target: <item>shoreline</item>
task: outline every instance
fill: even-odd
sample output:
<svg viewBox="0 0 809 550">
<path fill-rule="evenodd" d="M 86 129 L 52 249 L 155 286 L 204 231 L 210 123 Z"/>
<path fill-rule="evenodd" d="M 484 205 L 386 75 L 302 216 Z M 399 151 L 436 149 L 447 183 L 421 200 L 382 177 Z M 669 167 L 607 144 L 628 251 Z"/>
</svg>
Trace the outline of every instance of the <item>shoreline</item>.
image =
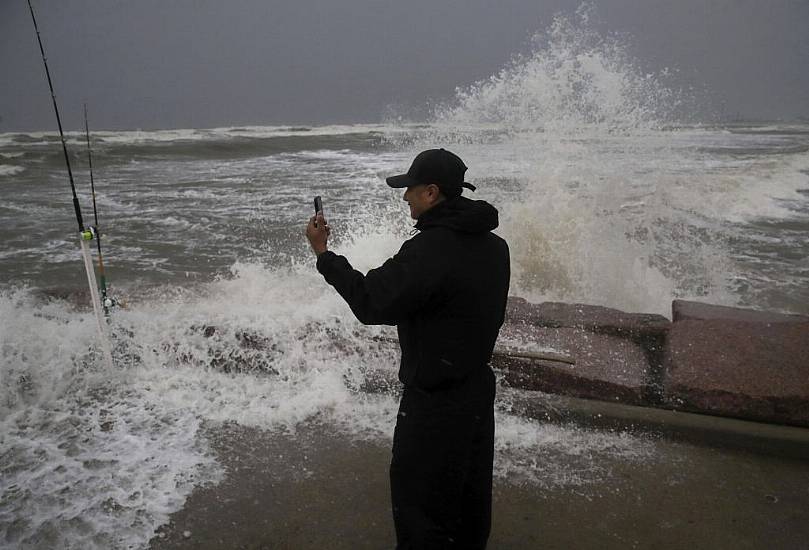
<svg viewBox="0 0 809 550">
<path fill-rule="evenodd" d="M 600 475 L 580 483 L 542 486 L 514 479 L 496 478 L 493 494 L 493 528 L 489 543 L 490 549 L 557 548 L 597 549 L 650 548 L 803 548 L 809 537 L 809 489 L 806 485 L 809 465 L 804 461 L 688 444 L 662 438 L 648 441 L 654 452 L 640 463 L 613 456 L 603 457 L 592 466 Z M 181 510 L 176 511 L 150 542 L 151 550 L 235 548 L 343 549 L 393 548 L 394 536 L 390 513 L 388 475 L 390 443 L 386 441 L 352 440 L 325 425 L 302 425 L 294 433 L 256 429 L 231 423 L 205 426 L 203 433 L 226 472 L 220 484 L 196 487 Z M 566 454 L 548 456 L 545 467 L 566 459 Z"/>
</svg>

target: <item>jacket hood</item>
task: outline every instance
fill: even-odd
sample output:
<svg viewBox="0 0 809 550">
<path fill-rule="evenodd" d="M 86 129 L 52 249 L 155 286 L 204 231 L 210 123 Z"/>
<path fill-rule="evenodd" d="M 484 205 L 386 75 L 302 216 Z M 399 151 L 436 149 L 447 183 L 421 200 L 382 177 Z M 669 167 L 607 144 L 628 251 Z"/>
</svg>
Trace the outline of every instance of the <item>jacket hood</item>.
<svg viewBox="0 0 809 550">
<path fill-rule="evenodd" d="M 490 231 L 498 227 L 499 222 L 497 209 L 487 202 L 480 200 L 472 200 L 462 196 L 445 200 L 423 213 L 419 218 L 415 226 L 418 231 L 434 227 L 446 227 L 458 231 L 468 233 L 480 233 Z"/>
</svg>

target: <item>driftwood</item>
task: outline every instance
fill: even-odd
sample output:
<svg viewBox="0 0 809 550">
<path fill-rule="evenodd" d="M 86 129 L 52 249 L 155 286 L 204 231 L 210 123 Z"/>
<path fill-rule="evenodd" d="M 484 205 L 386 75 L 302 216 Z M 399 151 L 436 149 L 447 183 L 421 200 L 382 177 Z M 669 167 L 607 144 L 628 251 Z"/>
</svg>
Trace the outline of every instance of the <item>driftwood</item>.
<svg viewBox="0 0 809 550">
<path fill-rule="evenodd" d="M 494 351 L 494 356 L 499 356 L 510 357 L 542 361 L 546 361 L 563 363 L 571 365 L 575 365 L 576 363 L 575 359 L 571 357 L 549 352 L 532 352 L 513 350 L 508 349 L 508 348 L 496 347 Z"/>
<path fill-rule="evenodd" d="M 572 365 L 576 364 L 575 358 L 550 352 L 533 352 L 510 349 L 503 347 L 495 347 L 493 354 L 496 357 L 500 356 L 505 357 L 509 357 L 556 362 L 564 363 Z M 395 338 L 389 338 L 381 337 L 378 341 L 399 345 L 399 340 Z"/>
</svg>

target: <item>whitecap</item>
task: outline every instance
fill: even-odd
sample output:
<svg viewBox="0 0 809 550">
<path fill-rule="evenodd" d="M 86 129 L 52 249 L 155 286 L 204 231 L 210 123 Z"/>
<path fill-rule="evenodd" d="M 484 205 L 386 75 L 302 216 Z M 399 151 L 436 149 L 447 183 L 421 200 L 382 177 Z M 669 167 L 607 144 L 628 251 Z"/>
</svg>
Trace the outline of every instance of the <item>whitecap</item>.
<svg viewBox="0 0 809 550">
<path fill-rule="evenodd" d="M 21 166 L 7 165 L 0 165 L 0 177 L 5 176 L 11 176 L 19 174 L 25 171 L 25 168 Z"/>
</svg>

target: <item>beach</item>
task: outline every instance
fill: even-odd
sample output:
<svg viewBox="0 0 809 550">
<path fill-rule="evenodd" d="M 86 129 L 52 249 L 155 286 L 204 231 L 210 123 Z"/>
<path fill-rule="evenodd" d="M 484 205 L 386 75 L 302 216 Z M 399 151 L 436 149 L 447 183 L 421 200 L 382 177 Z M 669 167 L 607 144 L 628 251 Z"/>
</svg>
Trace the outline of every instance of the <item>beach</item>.
<svg viewBox="0 0 809 550">
<path fill-rule="evenodd" d="M 515 479 L 497 478 L 494 490 L 493 527 L 489 546 L 492 550 L 537 548 L 618 549 L 635 548 L 804 549 L 809 535 L 808 483 L 809 468 L 805 461 L 653 438 L 653 460 L 640 465 L 606 457 L 593 466 L 599 470 L 597 479 L 583 486 L 538 488 Z M 215 548 L 254 549 L 371 549 L 394 548 L 395 540 L 390 512 L 387 472 L 391 452 L 386 442 L 352 441 L 331 433 L 327 426 L 306 427 L 292 434 L 250 429 L 232 424 L 206 427 L 205 433 L 227 473 L 220 484 L 197 488 L 150 542 L 150 549 Z M 549 460 L 564 460 L 564 456 L 551 456 Z"/>
</svg>

